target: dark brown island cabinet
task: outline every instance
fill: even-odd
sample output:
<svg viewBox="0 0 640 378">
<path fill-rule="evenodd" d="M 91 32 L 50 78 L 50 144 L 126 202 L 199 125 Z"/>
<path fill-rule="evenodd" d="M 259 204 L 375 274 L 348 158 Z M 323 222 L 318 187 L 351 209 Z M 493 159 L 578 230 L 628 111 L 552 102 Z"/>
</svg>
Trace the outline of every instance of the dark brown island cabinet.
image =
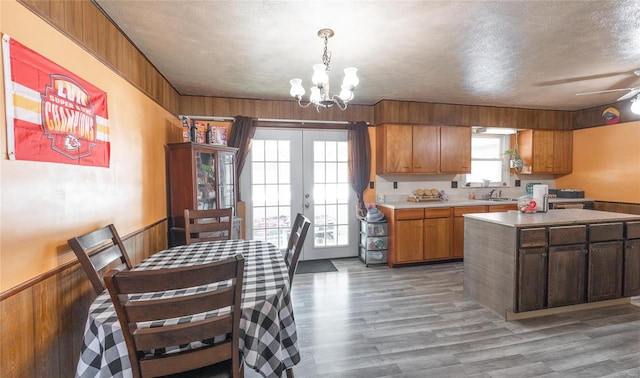
<svg viewBox="0 0 640 378">
<path fill-rule="evenodd" d="M 590 210 L 573 209 L 569 210 L 552 210 L 547 213 L 527 214 L 512 212 L 485 214 L 472 214 L 465 216 L 464 287 L 465 294 L 498 315 L 508 320 L 537 316 L 584 308 L 591 308 L 630 302 L 629 297 L 640 295 L 640 216 Z"/>
</svg>

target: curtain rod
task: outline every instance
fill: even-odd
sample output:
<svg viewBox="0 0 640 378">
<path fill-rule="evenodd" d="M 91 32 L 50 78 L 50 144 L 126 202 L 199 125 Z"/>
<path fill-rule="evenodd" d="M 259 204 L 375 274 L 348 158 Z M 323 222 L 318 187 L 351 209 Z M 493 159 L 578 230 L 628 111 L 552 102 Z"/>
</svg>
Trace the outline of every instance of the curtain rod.
<svg viewBox="0 0 640 378">
<path fill-rule="evenodd" d="M 270 122 L 295 123 L 299 123 L 303 124 L 307 123 L 320 124 L 340 124 L 347 125 L 351 122 L 347 121 L 333 121 L 311 120 L 305 120 L 283 119 L 257 118 L 257 121 Z M 199 116 L 179 115 L 179 118 L 183 117 L 187 117 L 196 120 L 226 121 L 234 121 L 236 117 L 212 116 Z M 365 123 L 369 126 L 369 121 Z"/>
</svg>

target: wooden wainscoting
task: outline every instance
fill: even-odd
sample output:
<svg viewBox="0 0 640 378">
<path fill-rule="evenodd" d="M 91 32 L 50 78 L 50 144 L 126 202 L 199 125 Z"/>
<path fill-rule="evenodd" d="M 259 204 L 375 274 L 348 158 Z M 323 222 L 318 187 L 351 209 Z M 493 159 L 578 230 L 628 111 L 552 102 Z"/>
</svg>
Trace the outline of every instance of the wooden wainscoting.
<svg viewBox="0 0 640 378">
<path fill-rule="evenodd" d="M 609 202 L 601 201 L 595 201 L 594 206 L 595 210 L 632 214 L 640 215 L 640 204 L 628 203 Z"/>
<path fill-rule="evenodd" d="M 29 281 L 0 295 L 0 377 L 73 377 L 79 359 L 84 329 L 89 306 L 96 296 L 88 279 L 77 261 L 73 261 Z M 167 248 L 167 221 L 165 219 L 123 238 L 125 245 L 134 265 L 154 253 Z"/>
</svg>

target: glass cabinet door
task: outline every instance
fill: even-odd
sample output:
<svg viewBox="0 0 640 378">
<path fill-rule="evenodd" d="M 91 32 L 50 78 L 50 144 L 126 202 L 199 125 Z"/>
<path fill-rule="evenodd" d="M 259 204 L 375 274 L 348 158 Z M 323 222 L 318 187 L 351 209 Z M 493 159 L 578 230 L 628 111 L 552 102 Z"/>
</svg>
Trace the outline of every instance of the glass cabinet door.
<svg viewBox="0 0 640 378">
<path fill-rule="evenodd" d="M 235 197 L 235 181 L 234 164 L 235 154 L 220 152 L 218 156 L 219 181 L 218 188 L 220 208 L 235 207 L 236 198 Z"/>
<path fill-rule="evenodd" d="M 215 158 L 215 154 L 210 152 L 200 151 L 195 151 L 196 163 L 196 179 L 197 185 L 196 189 L 197 205 L 197 209 L 201 210 L 216 209 L 216 205 L 217 187 L 215 169 L 216 169 Z"/>
</svg>

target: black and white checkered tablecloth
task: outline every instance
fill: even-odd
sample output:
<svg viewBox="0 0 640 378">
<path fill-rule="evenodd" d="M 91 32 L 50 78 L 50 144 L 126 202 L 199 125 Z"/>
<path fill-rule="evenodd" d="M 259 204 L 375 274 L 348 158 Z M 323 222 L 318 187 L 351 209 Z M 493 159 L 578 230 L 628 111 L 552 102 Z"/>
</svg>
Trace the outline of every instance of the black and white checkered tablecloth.
<svg viewBox="0 0 640 378">
<path fill-rule="evenodd" d="M 244 355 L 245 363 L 265 377 L 281 377 L 284 370 L 298 363 L 300 359 L 297 343 L 297 336 L 291 302 L 287 268 L 281 253 L 274 245 L 256 240 L 230 240 L 230 241 L 199 243 L 186 246 L 180 246 L 156 253 L 139 264 L 133 270 L 144 270 L 193 265 L 220 260 L 241 253 L 245 259 L 245 266 L 242 299 L 242 315 L 240 323 L 240 349 Z M 131 377 L 132 373 L 125 342 L 115 311 L 106 289 L 95 300 L 90 307 L 84 334 L 81 354 L 76 373 L 76 377 Z"/>
</svg>

